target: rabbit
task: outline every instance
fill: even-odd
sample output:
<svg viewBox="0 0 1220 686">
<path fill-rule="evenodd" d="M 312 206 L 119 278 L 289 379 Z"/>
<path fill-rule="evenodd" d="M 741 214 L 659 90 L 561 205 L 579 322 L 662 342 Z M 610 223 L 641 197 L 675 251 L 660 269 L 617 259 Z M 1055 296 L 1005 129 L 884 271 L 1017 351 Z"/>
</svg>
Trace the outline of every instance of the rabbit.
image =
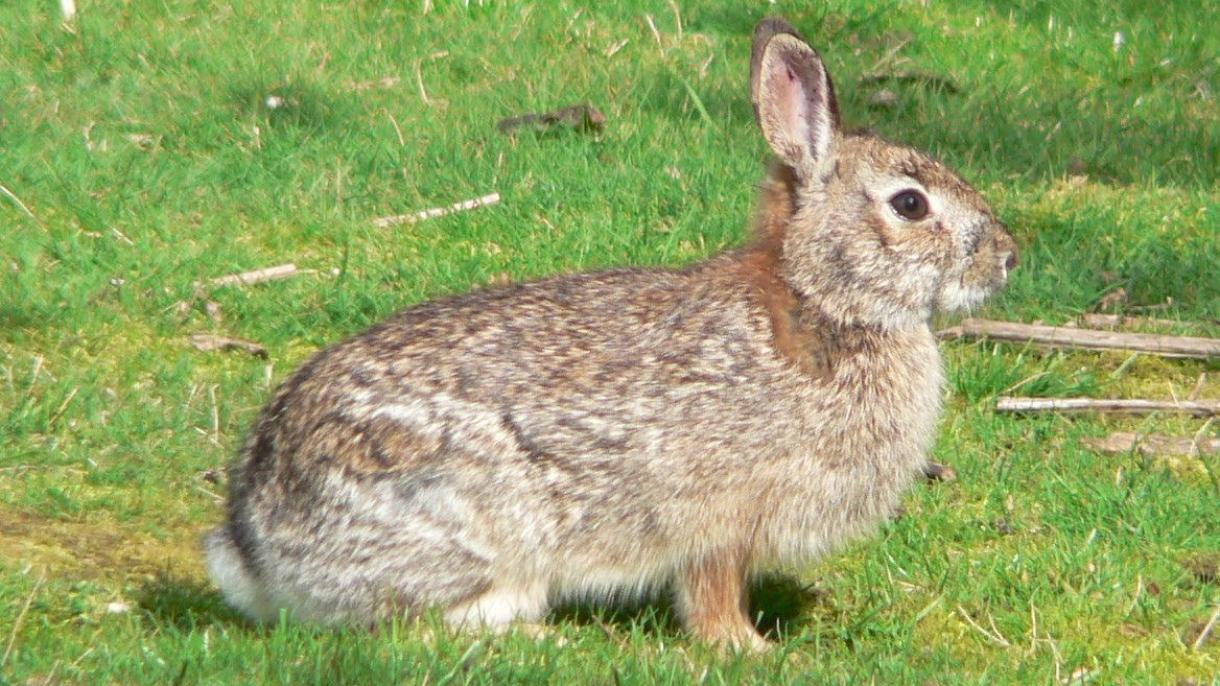
<svg viewBox="0 0 1220 686">
<path fill-rule="evenodd" d="M 753 574 L 821 556 L 877 528 L 926 463 L 941 408 L 942 362 L 929 324 L 932 313 L 972 308 L 1003 287 L 1018 258 L 1015 241 L 982 198 L 954 172 L 920 152 L 842 127 L 831 79 L 819 55 L 791 25 L 772 17 L 756 26 L 751 57 L 750 94 L 759 128 L 775 158 L 764 178 L 752 242 L 683 269 L 617 269 L 494 288 L 420 304 L 316 355 L 282 384 L 261 413 L 230 470 L 226 521 L 205 538 L 207 567 L 227 602 L 255 620 L 273 620 L 283 611 L 304 622 L 368 624 L 435 611 L 450 626 L 501 631 L 517 622 L 536 627 L 556 602 L 629 598 L 669 590 L 684 627 L 695 639 L 747 650 L 768 646 L 749 616 L 747 586 Z"/>
</svg>

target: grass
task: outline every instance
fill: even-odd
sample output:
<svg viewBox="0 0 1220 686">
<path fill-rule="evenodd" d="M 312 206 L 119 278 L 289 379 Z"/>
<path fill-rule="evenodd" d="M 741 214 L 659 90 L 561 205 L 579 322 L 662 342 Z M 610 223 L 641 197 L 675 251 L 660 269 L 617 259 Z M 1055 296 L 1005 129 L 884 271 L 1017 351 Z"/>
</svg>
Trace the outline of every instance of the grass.
<svg viewBox="0 0 1220 686">
<path fill-rule="evenodd" d="M 1220 551 L 1220 461 L 1097 455 L 1081 439 L 1119 428 L 1193 435 L 1201 422 L 1177 418 L 1003 417 L 990 410 L 995 396 L 1010 389 L 1041 395 L 1185 396 L 1206 371 L 1203 397 L 1218 397 L 1217 365 L 962 342 L 946 345 L 951 394 L 935 456 L 958 469 L 958 482 L 912 489 L 903 517 L 845 553 L 761 583 L 755 598 L 778 647 L 765 657 L 722 657 L 682 635 L 665 606 L 557 612 L 552 638 L 451 636 L 428 627 L 390 626 L 375 634 L 294 625 L 249 626 L 224 607 L 203 574 L 197 537 L 222 516 L 214 480 L 274 383 L 316 350 L 419 300 L 492 282 L 622 264 L 685 264 L 742 240 L 764 154 L 745 93 L 749 31 L 765 11 L 787 15 L 823 50 L 837 82 L 846 120 L 934 152 L 972 179 L 1016 233 L 1024 255 L 1011 287 L 985 314 L 1062 323 L 1125 288 L 1127 309 L 1202 323 L 1181 332 L 1216 336 L 1220 310 L 1220 109 L 1217 105 L 1220 12 L 1214 4 L 1023 0 L 1001 7 L 984 2 L 668 3 L 480 2 L 216 3 L 86 3 L 74 25 L 63 27 L 50 1 L 0 6 L 0 181 L 15 197 L 0 203 L 0 683 L 918 683 L 1220 683 L 1220 638 L 1192 648 L 1193 637 L 1220 604 L 1218 582 L 1185 566 Z M 500 117 L 591 101 L 610 117 L 604 133 L 503 137 L 494 130 Z M 502 205 L 392 230 L 373 229 L 370 218 L 473 198 L 496 188 Z M 195 283 L 211 277 L 290 261 L 317 273 L 278 283 L 212 289 L 197 299 Z M 256 339 L 268 348 L 271 360 L 193 351 L 185 337 L 198 330 Z M 915 70 L 949 77 L 957 90 L 933 82 L 860 83 L 871 70 Z M 900 95 L 891 109 L 868 105 L 881 86 Z"/>
</svg>

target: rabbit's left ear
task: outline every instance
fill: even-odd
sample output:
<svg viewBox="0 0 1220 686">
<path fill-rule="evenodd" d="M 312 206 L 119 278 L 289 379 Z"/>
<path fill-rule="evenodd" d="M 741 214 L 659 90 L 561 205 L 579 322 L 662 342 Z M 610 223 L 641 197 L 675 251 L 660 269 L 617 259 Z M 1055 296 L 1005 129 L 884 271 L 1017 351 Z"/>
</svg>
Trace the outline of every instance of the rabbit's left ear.
<svg viewBox="0 0 1220 686">
<path fill-rule="evenodd" d="M 773 152 L 803 180 L 811 179 L 818 168 L 830 160 L 839 126 L 839 114 L 831 80 L 819 55 L 790 24 L 777 19 L 766 19 L 755 28 L 751 65 L 751 97 L 756 119 L 765 139 Z"/>
</svg>

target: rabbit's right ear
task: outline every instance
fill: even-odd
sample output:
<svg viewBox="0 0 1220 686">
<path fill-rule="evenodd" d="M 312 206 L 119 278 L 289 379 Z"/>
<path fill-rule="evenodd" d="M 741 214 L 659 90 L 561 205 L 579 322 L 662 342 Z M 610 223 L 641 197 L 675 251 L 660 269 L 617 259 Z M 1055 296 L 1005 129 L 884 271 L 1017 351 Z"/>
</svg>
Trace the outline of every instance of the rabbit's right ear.
<svg viewBox="0 0 1220 686">
<path fill-rule="evenodd" d="M 839 126 L 838 108 L 830 78 L 820 57 L 792 26 L 779 19 L 769 18 L 759 23 L 754 32 L 751 65 L 751 97 L 756 119 L 765 139 L 773 152 L 803 180 L 811 179 L 819 167 L 830 160 Z"/>
</svg>

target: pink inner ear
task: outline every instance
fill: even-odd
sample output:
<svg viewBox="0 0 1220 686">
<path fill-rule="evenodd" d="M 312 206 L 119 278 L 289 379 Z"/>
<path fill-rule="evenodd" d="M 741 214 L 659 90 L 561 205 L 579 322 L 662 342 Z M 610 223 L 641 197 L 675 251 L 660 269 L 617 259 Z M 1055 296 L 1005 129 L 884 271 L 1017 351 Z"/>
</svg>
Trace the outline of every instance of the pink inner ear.
<svg viewBox="0 0 1220 686">
<path fill-rule="evenodd" d="M 770 89 L 777 105 L 777 113 L 780 118 L 779 124 L 785 136 L 791 139 L 791 143 L 806 144 L 809 136 L 806 119 L 807 115 L 807 101 L 802 82 L 791 66 L 784 64 L 782 70 L 770 79 Z"/>
</svg>

